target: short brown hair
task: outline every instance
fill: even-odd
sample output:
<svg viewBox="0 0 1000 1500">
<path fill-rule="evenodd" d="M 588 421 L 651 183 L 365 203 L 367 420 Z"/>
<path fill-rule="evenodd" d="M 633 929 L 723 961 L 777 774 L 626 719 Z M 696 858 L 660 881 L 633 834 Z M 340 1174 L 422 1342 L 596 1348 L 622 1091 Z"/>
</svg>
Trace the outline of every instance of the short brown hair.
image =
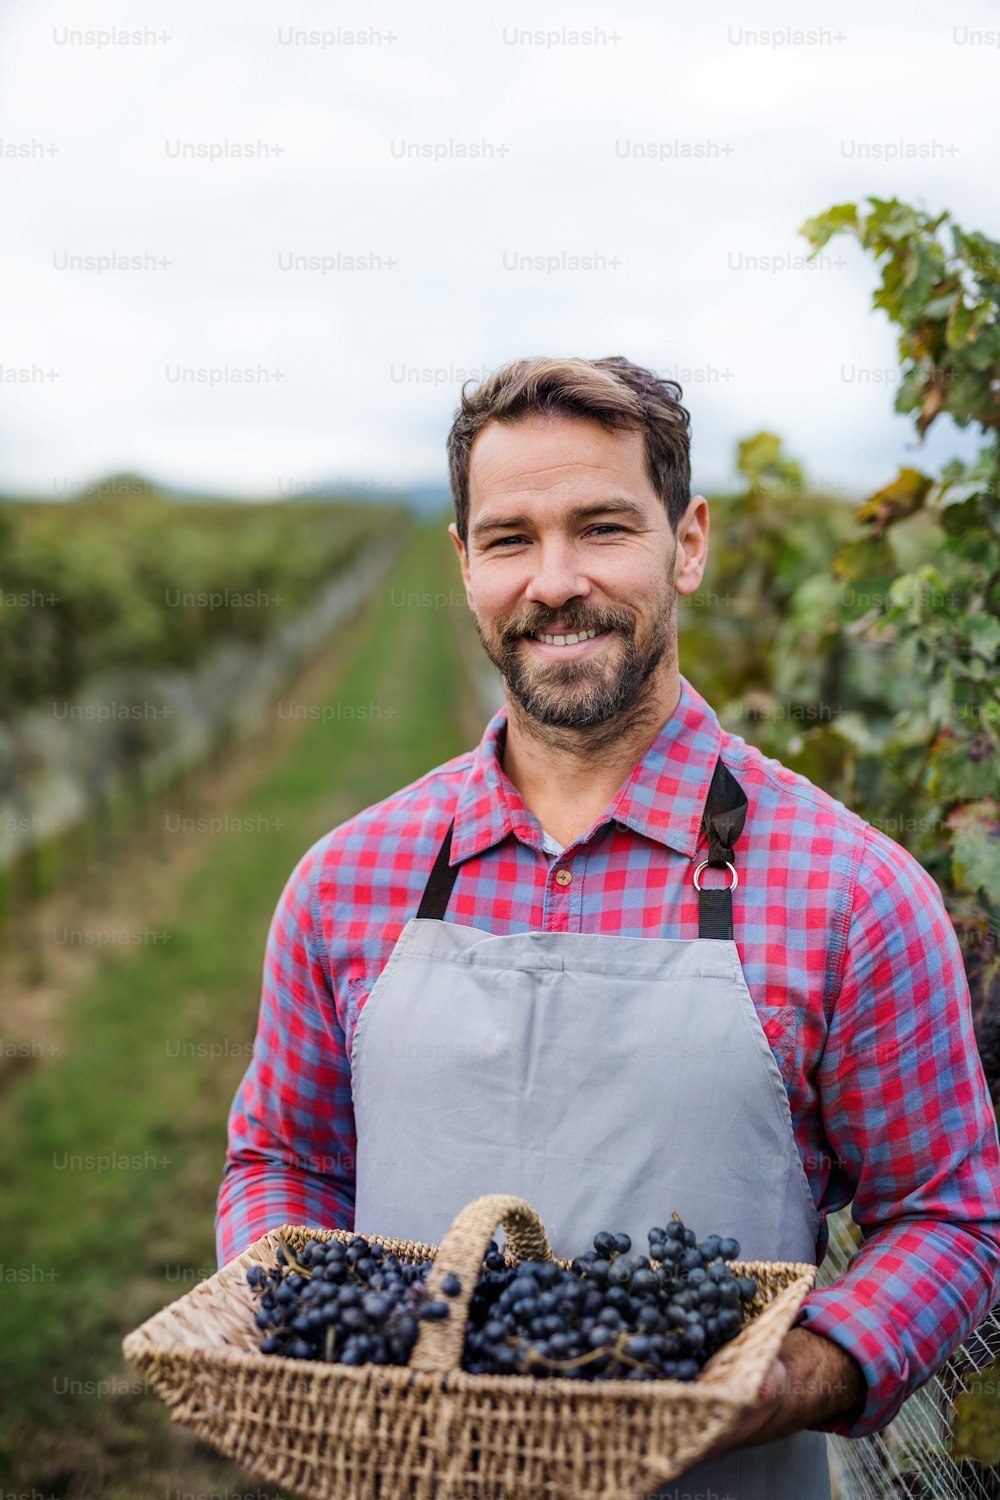
<svg viewBox="0 0 1000 1500">
<path fill-rule="evenodd" d="M 530 357 L 512 361 L 497 369 L 469 395 L 464 382 L 447 443 L 450 479 L 456 514 L 456 527 L 464 547 L 468 542 L 470 449 L 476 436 L 490 422 L 514 423 L 530 414 L 575 415 L 595 420 L 609 430 L 642 430 L 644 438 L 647 471 L 654 490 L 663 502 L 673 532 L 690 501 L 689 412 L 680 404 L 681 386 L 617 355 L 599 359 Z"/>
</svg>

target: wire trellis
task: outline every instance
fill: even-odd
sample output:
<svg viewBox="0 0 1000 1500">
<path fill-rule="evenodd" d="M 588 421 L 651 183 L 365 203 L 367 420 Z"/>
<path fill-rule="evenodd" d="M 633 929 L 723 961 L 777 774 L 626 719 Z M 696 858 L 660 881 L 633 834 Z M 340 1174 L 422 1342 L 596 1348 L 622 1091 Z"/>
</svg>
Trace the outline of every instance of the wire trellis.
<svg viewBox="0 0 1000 1500">
<path fill-rule="evenodd" d="M 884 1500 L 888 1497 L 907 1497 L 911 1500 L 1000 1500 L 1000 1467 L 984 1467 L 973 1461 L 956 1461 L 949 1452 L 952 1403 L 966 1388 L 967 1378 L 1000 1359 L 1000 1306 L 999 1302 L 926 1384 L 904 1403 L 893 1420 L 882 1432 L 857 1440 L 828 1435 L 828 1451 L 835 1500 Z M 830 1240 L 827 1254 L 816 1283 L 824 1287 L 842 1275 L 862 1240 L 848 1208 L 829 1217 Z"/>
</svg>

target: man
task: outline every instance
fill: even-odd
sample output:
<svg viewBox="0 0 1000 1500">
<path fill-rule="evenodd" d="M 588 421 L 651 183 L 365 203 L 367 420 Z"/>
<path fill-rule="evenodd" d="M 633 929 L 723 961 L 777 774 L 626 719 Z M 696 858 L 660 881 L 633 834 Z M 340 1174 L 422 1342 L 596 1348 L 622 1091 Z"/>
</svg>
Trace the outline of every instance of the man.
<svg viewBox="0 0 1000 1500">
<path fill-rule="evenodd" d="M 218 1219 L 220 1261 L 286 1220 L 439 1241 L 458 1208 L 480 1192 L 513 1191 L 539 1209 L 557 1256 L 583 1252 L 598 1229 L 626 1230 L 643 1249 L 646 1230 L 675 1211 L 699 1234 L 735 1235 L 745 1258 L 822 1262 L 828 1214 L 851 1201 L 866 1241 L 842 1280 L 807 1297 L 755 1410 L 670 1496 L 701 1490 L 744 1499 L 824 1500 L 829 1494 L 824 1432 L 861 1436 L 880 1430 L 985 1314 L 1000 1291 L 1000 1144 L 974 1039 L 961 955 L 935 883 L 905 851 L 820 790 L 721 728 L 713 711 L 677 670 L 675 598 L 698 590 L 707 558 L 709 507 L 690 492 L 688 418 L 677 387 L 622 359 L 514 361 L 463 398 L 448 443 L 456 521 L 449 528 L 482 645 L 503 676 L 507 698 L 478 745 L 326 834 L 302 858 L 281 896 L 269 936 L 256 1054 L 234 1102 Z"/>
</svg>

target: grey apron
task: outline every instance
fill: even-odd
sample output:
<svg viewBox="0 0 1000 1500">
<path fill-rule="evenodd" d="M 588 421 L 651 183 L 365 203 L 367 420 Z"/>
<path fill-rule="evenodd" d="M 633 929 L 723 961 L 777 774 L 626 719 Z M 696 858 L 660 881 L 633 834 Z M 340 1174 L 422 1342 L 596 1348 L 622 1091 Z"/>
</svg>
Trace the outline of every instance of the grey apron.
<svg viewBox="0 0 1000 1500">
<path fill-rule="evenodd" d="M 702 1238 L 710 1232 L 739 1239 L 742 1258 L 815 1262 L 819 1220 L 795 1140 L 786 1089 L 749 992 L 732 935 L 731 888 L 700 888 L 698 941 L 539 931 L 500 936 L 443 920 L 459 865 L 449 865 L 452 828 L 448 828 L 416 916 L 407 922 L 356 1021 L 349 1052 L 357 1133 L 355 1229 L 438 1244 L 458 1210 L 482 1193 L 508 1192 L 526 1198 L 540 1212 L 555 1256 L 581 1255 L 600 1229 L 629 1232 L 637 1254 L 645 1252 L 647 1230 L 677 1214 Z M 741 1448 L 694 1468 L 655 1493 L 662 1500 L 714 1495 L 720 1500 L 830 1500 L 825 1433 L 803 1431 L 771 1443 Z M 719 759 L 706 806 L 710 864 L 730 868 L 748 804 L 742 790 Z"/>
</svg>

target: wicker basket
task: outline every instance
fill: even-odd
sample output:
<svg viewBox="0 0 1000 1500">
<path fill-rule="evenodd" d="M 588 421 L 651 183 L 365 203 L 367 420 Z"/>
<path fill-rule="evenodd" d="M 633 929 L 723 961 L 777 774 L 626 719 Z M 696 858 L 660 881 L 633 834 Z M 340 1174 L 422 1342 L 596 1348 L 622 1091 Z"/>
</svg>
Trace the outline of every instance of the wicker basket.
<svg viewBox="0 0 1000 1500">
<path fill-rule="evenodd" d="M 124 1339 L 124 1351 L 170 1408 L 174 1419 L 260 1477 L 314 1500 L 614 1500 L 645 1496 L 695 1464 L 751 1404 L 817 1272 L 804 1263 L 743 1262 L 737 1272 L 757 1277 L 759 1291 L 742 1332 L 715 1354 L 694 1382 L 605 1380 L 471 1374 L 460 1370 L 465 1313 L 488 1242 L 502 1223 L 508 1262 L 553 1258 L 545 1231 L 530 1204 L 512 1195 L 490 1195 L 474 1200 L 457 1216 L 439 1248 L 375 1235 L 365 1236 L 405 1259 L 434 1261 L 427 1284 L 433 1296 L 447 1271 L 459 1275 L 462 1288 L 448 1320 L 422 1320 L 409 1366 L 348 1366 L 259 1354 L 254 1295 L 245 1278 L 251 1264 L 273 1265 L 281 1236 L 299 1251 L 309 1238 L 350 1240 L 354 1233 L 287 1227 L 264 1236 L 222 1270 L 152 1317 Z"/>
</svg>

